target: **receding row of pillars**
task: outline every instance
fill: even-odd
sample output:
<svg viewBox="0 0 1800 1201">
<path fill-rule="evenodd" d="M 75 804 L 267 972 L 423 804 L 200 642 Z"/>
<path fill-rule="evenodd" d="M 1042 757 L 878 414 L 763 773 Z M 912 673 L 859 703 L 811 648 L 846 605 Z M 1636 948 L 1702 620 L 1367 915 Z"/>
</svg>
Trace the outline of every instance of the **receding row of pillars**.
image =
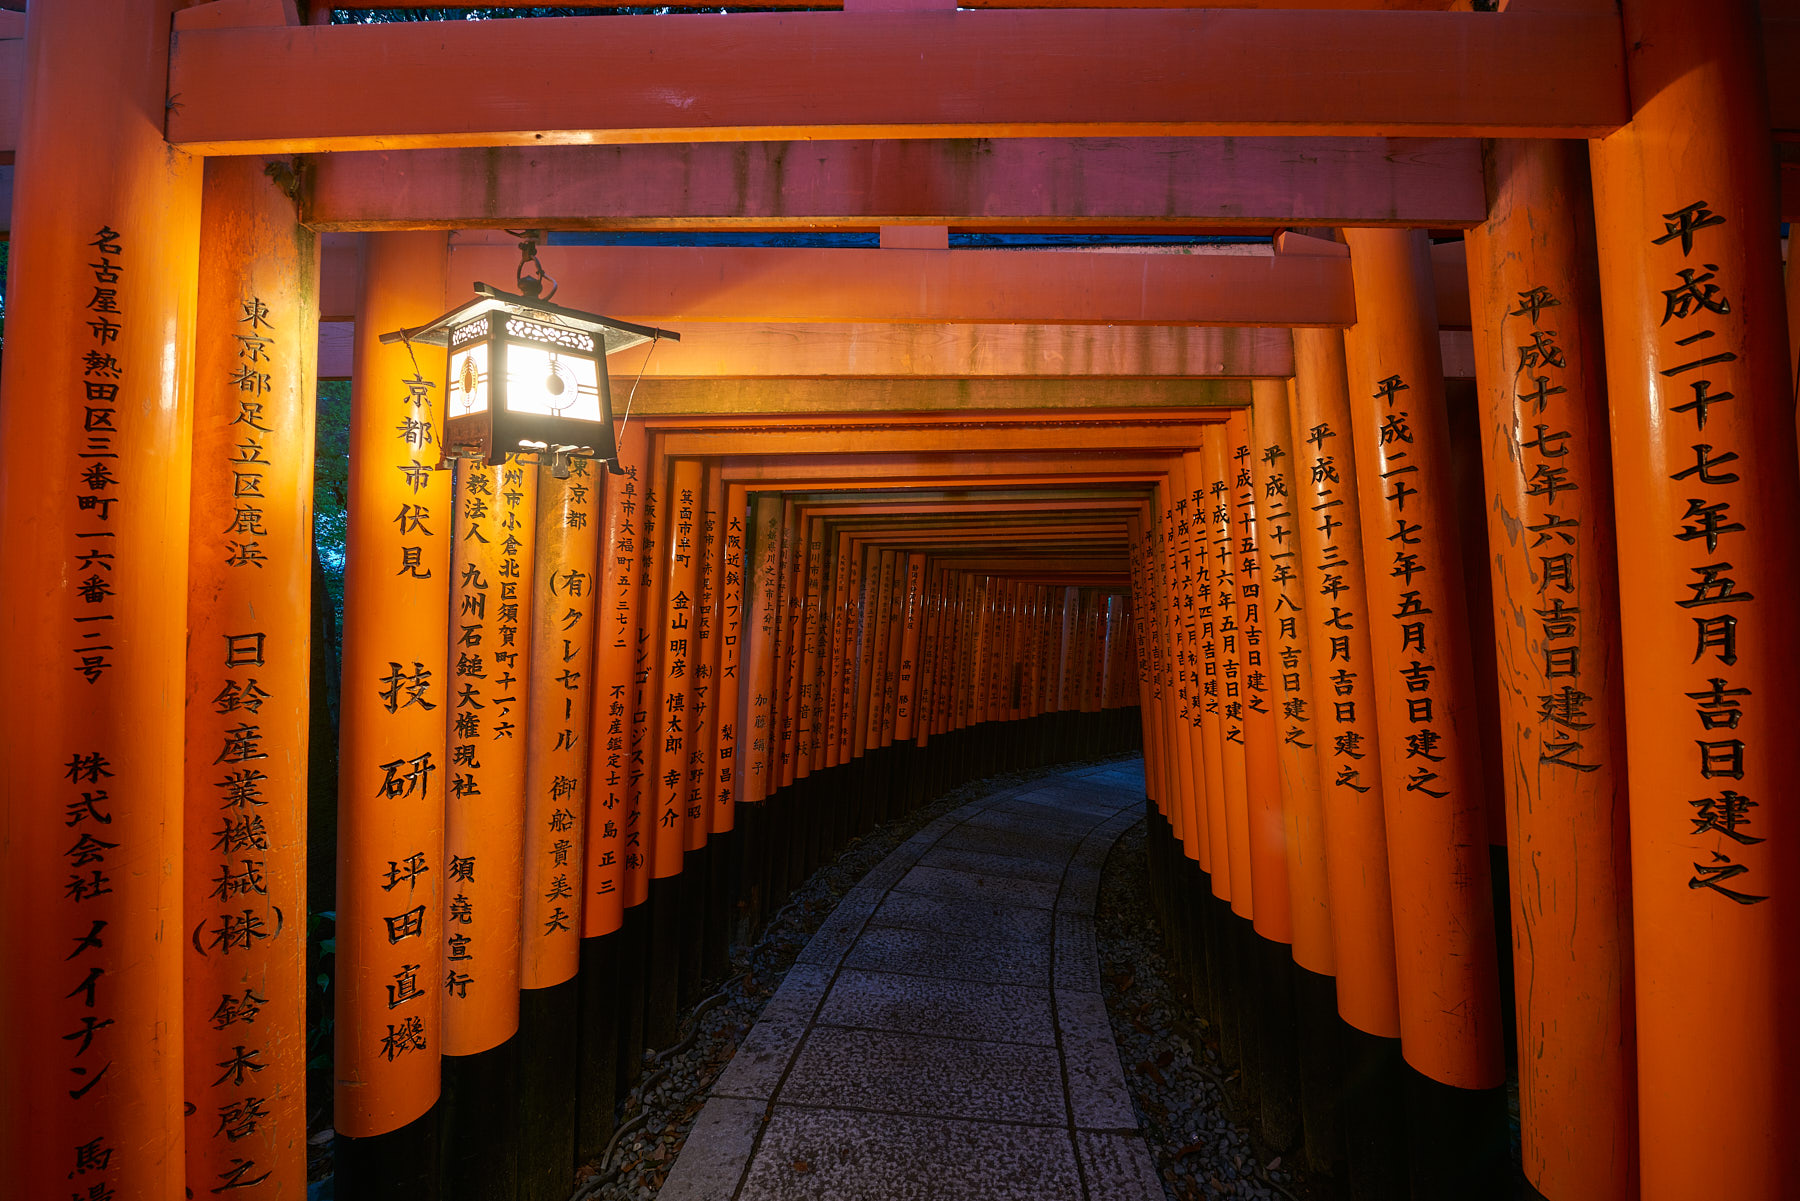
<svg viewBox="0 0 1800 1201">
<path fill-rule="evenodd" d="M 1794 830 L 1776 789 L 1794 768 L 1793 633 L 1771 610 L 1794 594 L 1795 438 L 1767 116 L 1750 7 L 1640 0 L 1625 7 L 1634 122 L 1586 147 L 1497 141 L 1490 152 L 1491 219 L 1469 237 L 1488 531 L 1485 547 L 1460 535 L 1423 234 L 1348 230 L 1361 318 L 1349 335 L 1297 330 L 1294 390 L 1259 383 L 1254 407 L 1175 466 L 1136 531 L 1133 614 L 1152 798 L 1211 895 L 1309 972 L 1333 978 L 1338 1015 L 1442 1088 L 1485 1094 L 1504 1080 L 1506 1033 L 1488 859 L 1497 810 L 1505 822 L 1525 1173 L 1545 1197 L 1781 1196 L 1795 1172 L 1796 1055 L 1780 1017 L 1793 1001 Z M 315 245 L 258 162 L 192 159 L 162 141 L 167 1 L 108 14 L 103 39 L 78 5 L 34 10 L 13 220 L 11 331 L 0 389 L 0 519 L 13 577 L 0 602 L 13 650 L 0 854 L 0 940 L 14 982 L 0 993 L 0 1152 L 30 1196 L 267 1193 L 302 1162 L 304 840 Z M 670 696 L 692 712 L 702 680 L 672 684 L 674 606 L 700 568 L 681 556 L 682 494 L 709 505 L 705 470 L 674 463 L 655 531 L 640 514 L 639 617 L 615 643 L 604 588 L 540 606 L 558 571 L 624 536 L 611 479 L 580 501 L 574 487 L 439 470 L 429 429 L 433 368 L 365 337 L 358 347 L 342 728 L 338 1109 L 349 1142 L 402 1130 L 438 1092 L 460 897 L 491 904 L 495 932 L 542 927 L 548 941 L 518 958 L 521 985 L 575 971 L 585 940 L 688 869 L 737 804 L 669 726 Z M 558 839 L 559 733 L 603 729 L 618 681 L 654 690 L 665 712 L 644 715 L 643 819 L 675 829 L 606 895 L 557 897 L 557 854 L 588 856 L 600 774 L 590 766 L 583 838 Z M 450 736 L 462 687 L 497 722 L 506 685 L 491 654 L 459 680 L 463 625 L 537 665 L 585 630 L 596 678 L 579 701 L 538 684 L 514 701 L 529 781 L 517 869 L 538 891 L 470 893 L 507 831 L 445 816 L 506 754 L 457 763 Z M 360 330 L 395 328 L 443 307 L 441 236 L 368 237 Z M 745 565 L 743 672 L 828 672 L 848 659 L 804 638 L 811 612 L 755 613 L 764 564 Z M 870 730 L 818 734 L 820 696 L 782 692 L 785 755 L 761 760 L 765 793 L 808 776 Z M 1484 765 L 1469 610 L 1491 603 L 1497 742 Z M 512 570 L 538 609 L 505 621 L 500 584 Z M 504 553 L 506 519 L 532 531 L 533 561 Z M 477 477 L 502 493 L 466 536 Z M 1463 555 L 1484 554 L 1490 595 L 1471 594 Z M 810 575 L 811 548 L 792 547 L 775 572 Z M 720 754 L 727 689 L 717 690 L 708 748 Z"/>
</svg>

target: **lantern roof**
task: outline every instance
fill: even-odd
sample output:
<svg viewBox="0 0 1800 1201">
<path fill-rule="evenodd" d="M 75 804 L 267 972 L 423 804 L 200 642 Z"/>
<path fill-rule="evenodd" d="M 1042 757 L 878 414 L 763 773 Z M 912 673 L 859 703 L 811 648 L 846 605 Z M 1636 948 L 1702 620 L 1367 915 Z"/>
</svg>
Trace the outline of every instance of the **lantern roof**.
<svg viewBox="0 0 1800 1201">
<path fill-rule="evenodd" d="M 608 355 L 657 339 L 680 341 L 680 333 L 622 321 L 507 292 L 476 281 L 474 298 L 424 325 L 381 334 L 382 343 L 401 341 L 447 347 L 450 329 L 492 311 L 503 311 L 546 323 L 587 332 L 600 341 Z"/>
</svg>

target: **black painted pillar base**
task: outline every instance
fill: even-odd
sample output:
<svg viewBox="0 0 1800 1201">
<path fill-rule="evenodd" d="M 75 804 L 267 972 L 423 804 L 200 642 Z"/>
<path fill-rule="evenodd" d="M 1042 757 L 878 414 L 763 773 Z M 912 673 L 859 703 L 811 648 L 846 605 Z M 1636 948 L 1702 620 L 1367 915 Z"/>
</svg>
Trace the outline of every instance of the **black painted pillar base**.
<svg viewBox="0 0 1800 1201">
<path fill-rule="evenodd" d="M 759 936 L 766 916 L 768 850 L 767 839 L 767 809 L 764 803 L 740 803 L 735 808 L 735 823 L 738 836 L 737 883 L 738 917 L 734 934 L 734 943 L 744 945 L 754 942 Z"/>
<path fill-rule="evenodd" d="M 576 1124 L 577 1056 L 571 1053 L 578 1039 L 578 986 L 575 978 L 547 988 L 521 990 L 518 1044 L 518 1087 L 514 1096 L 519 1130 L 518 1201 L 567 1201 L 576 1168 Z"/>
<path fill-rule="evenodd" d="M 645 979 L 644 1041 L 646 1049 L 660 1051 L 675 1042 L 679 1024 L 678 1002 L 681 916 L 681 876 L 652 879 L 646 904 L 648 911 L 648 969 Z"/>
<path fill-rule="evenodd" d="M 1343 1195 L 1347 1196 L 1349 1170 L 1339 1103 L 1344 1089 L 1335 978 L 1296 967 L 1294 974 L 1295 1020 L 1300 1070 L 1300 1100 L 1304 1138 L 1304 1162 L 1313 1171 L 1344 1185 Z"/>
<path fill-rule="evenodd" d="M 1405 1073 L 1412 1194 L 1417 1198 L 1454 1197 L 1462 1201 L 1508 1201 L 1510 1142 L 1503 1087 L 1475 1090 L 1446 1085 L 1408 1067 Z"/>
<path fill-rule="evenodd" d="M 1291 957 L 1291 946 L 1254 935 L 1260 978 L 1258 1005 L 1261 1040 L 1260 1132 L 1267 1147 L 1280 1155 L 1290 1155 L 1301 1147 L 1304 1137 L 1301 1106 L 1301 1064 L 1294 988 L 1297 969 Z"/>
<path fill-rule="evenodd" d="M 768 817 L 766 845 L 768 884 L 765 913 L 771 916 L 785 903 L 788 895 L 788 861 L 791 851 L 791 815 L 784 790 L 776 789 L 767 795 L 764 804 Z"/>
<path fill-rule="evenodd" d="M 1215 1009 L 1214 1020 L 1218 1032 L 1220 1059 L 1227 1072 L 1243 1070 L 1241 1027 L 1237 999 L 1240 986 L 1240 975 L 1230 926 L 1236 920 L 1225 901 L 1211 894 L 1209 881 L 1207 891 L 1200 901 L 1207 924 L 1209 962 L 1215 965 L 1213 976 Z"/>
<path fill-rule="evenodd" d="M 440 1201 L 439 1104 L 435 1104 L 420 1117 L 395 1130 L 364 1138 L 337 1134 L 333 1143 L 334 1175 L 334 1197 L 347 1201 L 385 1201 L 402 1196 L 410 1201 Z"/>
<path fill-rule="evenodd" d="M 1240 1073 L 1238 1083 L 1239 1098 L 1250 1125 L 1260 1133 L 1261 1094 L 1264 1084 L 1262 1017 L 1263 1011 L 1262 982 L 1259 966 L 1260 955 L 1256 945 L 1261 940 L 1255 935 L 1251 922 L 1228 909 L 1225 917 L 1233 964 L 1229 982 L 1234 1003 L 1232 1007 L 1239 1034 Z"/>
<path fill-rule="evenodd" d="M 580 952 L 579 1007 L 576 1162 L 584 1163 L 599 1156 L 614 1131 L 619 1050 L 620 964 L 621 937 L 618 931 L 605 936 L 583 939 Z"/>
<path fill-rule="evenodd" d="M 621 1101 L 642 1076 L 642 1063 L 645 1044 L 646 982 L 648 976 L 650 907 L 647 902 L 625 909 L 623 927 L 618 933 L 618 1044 L 615 1091 L 616 1099 Z"/>
<path fill-rule="evenodd" d="M 1407 1152 L 1405 1077 L 1408 1071 L 1401 1056 L 1399 1039 L 1373 1036 L 1339 1021 L 1343 1059 L 1343 1099 L 1341 1107 L 1348 1164 L 1349 1196 L 1354 1201 L 1409 1201 L 1411 1194 Z M 1435 1197 L 1421 1196 L 1418 1201 L 1437 1201 Z"/>
<path fill-rule="evenodd" d="M 705 929 L 710 879 L 706 846 L 685 852 L 682 870 L 678 877 L 679 910 L 677 1007 L 683 1011 L 700 998 L 704 972 Z"/>
<path fill-rule="evenodd" d="M 511 1201 L 517 1196 L 519 1147 L 518 1072 L 519 1039 L 516 1034 L 496 1046 L 472 1055 L 443 1056 L 441 1070 L 442 1091 L 438 1108 L 440 1120 L 439 1146 L 442 1154 L 442 1195 L 445 1201 Z M 611 1112 L 611 1096 L 606 1097 L 607 1109 Z"/>
<path fill-rule="evenodd" d="M 713 833 L 703 851 L 707 876 L 707 905 L 703 914 L 704 936 L 702 979 L 708 982 L 722 980 L 729 970 L 729 957 L 738 894 L 732 878 L 737 851 L 737 836 L 735 831 Z"/>
</svg>

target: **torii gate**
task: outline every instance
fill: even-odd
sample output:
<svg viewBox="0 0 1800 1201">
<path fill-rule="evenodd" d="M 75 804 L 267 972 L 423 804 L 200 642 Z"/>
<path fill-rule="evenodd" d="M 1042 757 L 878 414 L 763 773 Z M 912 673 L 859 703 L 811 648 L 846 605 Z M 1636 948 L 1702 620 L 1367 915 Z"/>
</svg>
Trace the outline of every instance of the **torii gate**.
<svg viewBox="0 0 1800 1201">
<path fill-rule="evenodd" d="M 338 1162 L 346 1195 L 488 1187 L 548 1196 L 611 1119 L 599 1045 L 555 1054 L 616 1005 L 637 1012 L 610 1049 L 640 1049 L 723 938 L 703 908 L 739 809 L 802 832 L 789 875 L 826 852 L 819 776 L 906 746 L 901 711 L 972 770 L 980 743 L 953 732 L 1035 715 L 1139 707 L 1171 921 L 1269 1130 L 1292 1132 L 1282 1058 L 1325 1004 L 1368 1087 L 1345 1108 L 1351 1178 L 1417 1194 L 1459 1183 L 1491 1124 L 1505 1063 L 1487 853 L 1498 810 L 1509 854 L 1525 1174 L 1546 1198 L 1780 1197 L 1796 1173 L 1800 1067 L 1782 1016 L 1794 1002 L 1795 831 L 1775 789 L 1794 772 L 1793 634 L 1767 612 L 1794 592 L 1795 430 L 1776 225 L 1796 204 L 1771 142 L 1800 128 L 1795 18 L 1743 4 L 1516 2 L 1503 11 L 998 7 L 329 26 L 272 0 L 63 0 L 1 17 L 0 138 L 12 151 L 12 346 L 0 379 L 0 531 L 14 572 L 0 614 L 15 647 L 0 825 L 0 1154 L 31 1197 L 279 1196 L 304 1188 L 303 880 L 312 391 L 321 356 L 350 345 L 356 400 L 345 641 L 339 930 Z M 882 229 L 881 250 L 566 248 L 571 294 L 617 315 L 715 326 L 651 368 L 625 439 L 636 479 L 555 484 L 438 466 L 428 435 L 436 367 L 375 336 L 440 311 L 501 254 L 474 231 L 511 227 Z M 1077 521 L 1051 554 L 983 547 L 1034 522 L 953 511 L 852 519 L 818 494 L 867 487 L 1117 493 L 1128 514 Z M 1342 232 L 1342 241 L 1286 233 L 1262 255 L 951 251 L 946 230 Z M 1480 394 L 1489 595 L 1468 584 L 1442 380 L 1459 360 Z M 694 729 L 657 726 L 703 699 L 691 662 L 746 676 Z M 457 717 L 481 705 L 525 717 L 529 735 L 506 747 Z M 503 676 L 474 637 L 530 664 L 585 655 L 590 671 Z M 512 1086 L 530 1124 L 473 1136 Z M 1499 797 L 1476 728 L 1488 693 L 1497 713 Z M 644 760 L 615 786 L 580 737 Z M 766 700 L 774 726 L 761 748 L 725 731 Z M 1466 628 L 1492 603 L 1494 687 Z M 1254 1002 L 1298 987 L 1297 1037 Z M 610 789 L 648 828 L 605 831 Z M 599 986 L 619 965 L 649 980 L 633 999 Z M 354 270 L 314 232 L 361 233 Z M 710 634 L 669 638 L 705 592 Z M 1463 264 L 1424 230 L 1467 230 Z M 1059 666 L 1014 676 L 1014 648 Z M 930 666 L 901 683 L 908 639 Z"/>
</svg>

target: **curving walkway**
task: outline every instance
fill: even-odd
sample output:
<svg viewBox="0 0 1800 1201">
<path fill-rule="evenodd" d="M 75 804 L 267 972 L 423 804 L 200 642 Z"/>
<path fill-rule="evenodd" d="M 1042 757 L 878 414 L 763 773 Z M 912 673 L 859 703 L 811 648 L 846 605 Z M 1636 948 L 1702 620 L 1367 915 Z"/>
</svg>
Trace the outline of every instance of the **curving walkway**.
<svg viewBox="0 0 1800 1201">
<path fill-rule="evenodd" d="M 1141 817 L 1144 784 L 1140 759 L 1075 770 L 988 795 L 931 823 L 869 873 L 845 898 L 812 939 L 715 1086 L 660 1194 L 661 1201 L 893 1201 L 1030 1199 L 1034 1201 L 1160 1201 L 1164 1194 L 1127 1092 L 1100 990 L 1093 921 L 1102 865 L 1115 838 Z"/>
</svg>

